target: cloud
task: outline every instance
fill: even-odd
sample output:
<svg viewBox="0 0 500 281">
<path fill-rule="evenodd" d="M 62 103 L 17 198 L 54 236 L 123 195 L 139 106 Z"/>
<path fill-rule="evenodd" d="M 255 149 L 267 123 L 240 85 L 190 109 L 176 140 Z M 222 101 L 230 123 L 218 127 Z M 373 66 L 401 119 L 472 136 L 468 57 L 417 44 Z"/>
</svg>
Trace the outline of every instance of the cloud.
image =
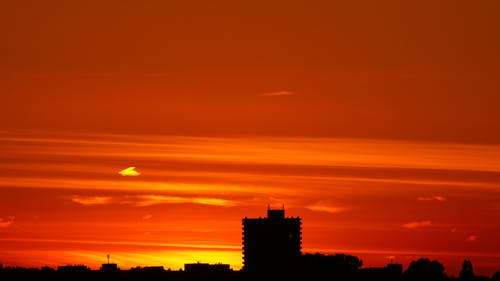
<svg viewBox="0 0 500 281">
<path fill-rule="evenodd" d="M 130 205 L 140 207 L 150 206 L 158 204 L 166 204 L 187 203 L 207 205 L 218 206 L 232 206 L 236 204 L 234 201 L 225 199 L 205 197 L 191 197 L 173 196 L 161 195 L 147 194 L 145 195 L 133 195 L 117 196 L 113 197 L 109 196 L 85 196 L 75 195 L 70 197 L 70 200 L 75 203 L 87 206 L 110 204 L 115 204 Z M 150 219 L 153 215 L 145 215 L 142 219 Z"/>
<path fill-rule="evenodd" d="M 134 166 L 127 168 L 118 172 L 120 175 L 125 176 L 139 176 L 141 173 L 137 171 L 136 171 Z"/>
<path fill-rule="evenodd" d="M 6 228 L 10 226 L 14 222 L 15 216 L 10 216 L 6 219 L 0 218 L 0 228 Z"/>
<path fill-rule="evenodd" d="M 321 203 L 317 203 L 317 204 L 310 205 L 305 208 L 315 211 L 331 213 L 338 213 L 347 210 L 346 208 L 333 206 L 331 205 Z"/>
<path fill-rule="evenodd" d="M 168 203 L 190 203 L 207 205 L 220 206 L 230 206 L 235 205 L 233 201 L 217 198 L 190 197 L 167 196 L 161 195 L 141 195 L 137 196 L 129 196 L 132 200 L 128 202 L 136 206 L 141 206 L 139 207 Z"/>
<path fill-rule="evenodd" d="M 467 241 L 473 242 L 478 240 L 478 236 L 476 235 L 470 235 L 466 238 L 466 242 Z"/>
<path fill-rule="evenodd" d="M 83 196 L 75 195 L 69 198 L 73 202 L 83 205 L 88 206 L 110 204 L 118 204 L 131 205 L 141 207 L 150 206 L 160 204 L 166 204 L 187 203 L 218 206 L 231 206 L 236 205 L 234 201 L 217 198 L 201 197 L 185 197 L 177 196 L 155 195 L 135 195 L 115 197 L 105 196 Z M 147 215 L 142 218 L 147 219 L 152 218 Z"/>
<path fill-rule="evenodd" d="M 432 223 L 430 220 L 426 220 L 424 221 L 419 221 L 409 222 L 402 225 L 401 226 L 401 227 L 409 229 L 413 229 L 417 228 L 428 227 L 432 225 Z"/>
<path fill-rule="evenodd" d="M 276 91 L 278 92 L 273 92 L 261 94 L 261 96 L 286 96 L 293 95 L 296 93 L 289 91 Z"/>
<path fill-rule="evenodd" d="M 446 197 L 440 196 L 432 195 L 434 196 L 422 197 L 417 197 L 417 200 L 422 201 L 445 201 L 448 199 L 444 198 Z"/>
<path fill-rule="evenodd" d="M 72 202 L 87 206 L 98 205 L 108 204 L 113 203 L 113 199 L 112 197 L 98 196 L 80 196 L 76 195 L 71 197 Z"/>
<path fill-rule="evenodd" d="M 150 214 L 146 214 L 148 215 L 145 215 L 141 218 L 144 220 L 148 220 L 152 218 L 153 216 Z"/>
</svg>

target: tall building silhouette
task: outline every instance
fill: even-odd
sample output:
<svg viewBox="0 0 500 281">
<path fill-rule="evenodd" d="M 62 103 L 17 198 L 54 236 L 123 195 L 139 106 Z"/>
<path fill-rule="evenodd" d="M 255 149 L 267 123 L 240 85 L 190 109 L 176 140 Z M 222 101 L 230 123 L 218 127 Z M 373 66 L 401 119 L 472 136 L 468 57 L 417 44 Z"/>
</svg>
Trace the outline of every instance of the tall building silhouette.
<svg viewBox="0 0 500 281">
<path fill-rule="evenodd" d="M 245 218 L 242 220 L 243 230 L 243 270 L 256 273 L 276 271 L 288 267 L 299 259 L 301 255 L 301 218 L 286 218 L 284 209 L 272 209 L 268 208 L 267 218 Z"/>
</svg>

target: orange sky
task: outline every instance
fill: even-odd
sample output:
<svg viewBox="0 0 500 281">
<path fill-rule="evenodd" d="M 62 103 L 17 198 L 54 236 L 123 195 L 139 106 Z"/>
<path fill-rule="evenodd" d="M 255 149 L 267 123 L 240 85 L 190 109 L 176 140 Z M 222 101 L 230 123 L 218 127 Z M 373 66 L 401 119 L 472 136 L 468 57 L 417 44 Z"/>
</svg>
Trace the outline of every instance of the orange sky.
<svg viewBox="0 0 500 281">
<path fill-rule="evenodd" d="M 241 217 L 264 216 L 267 204 L 285 205 L 289 215 L 303 217 L 303 245 L 305 251 L 346 252 L 360 256 L 367 265 L 382 265 L 391 258 L 405 264 L 419 256 L 434 257 L 444 262 L 448 272 L 456 274 L 463 258 L 471 258 L 476 273 L 491 274 L 500 268 L 500 244 L 495 239 L 500 231 L 500 110 L 500 42 L 499 1 L 419 1 L 411 4 L 392 1 L 143 1 L 0 1 L 0 263 L 7 265 L 56 265 L 79 262 L 98 267 L 108 252 L 122 266 L 160 264 L 174 269 L 195 260 L 230 263 L 235 269 L 241 266 Z M 126 178 L 117 172 L 134 165 L 141 175 Z"/>
</svg>

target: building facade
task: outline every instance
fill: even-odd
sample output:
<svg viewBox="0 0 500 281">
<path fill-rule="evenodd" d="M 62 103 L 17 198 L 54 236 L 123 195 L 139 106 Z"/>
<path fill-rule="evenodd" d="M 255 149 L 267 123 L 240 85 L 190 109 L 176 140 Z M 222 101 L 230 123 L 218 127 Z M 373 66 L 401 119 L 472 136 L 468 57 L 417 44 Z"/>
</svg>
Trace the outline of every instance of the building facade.
<svg viewBox="0 0 500 281">
<path fill-rule="evenodd" d="M 297 262 L 301 255 L 301 220 L 299 217 L 293 218 L 286 218 L 284 209 L 275 210 L 269 209 L 266 218 L 245 218 L 242 220 L 243 232 L 243 270 L 248 272 L 261 273 L 269 272 L 287 268 Z"/>
</svg>

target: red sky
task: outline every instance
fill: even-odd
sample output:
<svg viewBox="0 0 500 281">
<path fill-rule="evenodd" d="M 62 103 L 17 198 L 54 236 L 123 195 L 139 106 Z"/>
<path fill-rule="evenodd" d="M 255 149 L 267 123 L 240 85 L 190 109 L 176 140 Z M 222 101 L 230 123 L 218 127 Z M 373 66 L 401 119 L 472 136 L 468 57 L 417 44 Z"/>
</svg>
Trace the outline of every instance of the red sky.
<svg viewBox="0 0 500 281">
<path fill-rule="evenodd" d="M 405 264 L 419 256 L 434 257 L 445 263 L 448 272 L 456 274 L 463 259 L 470 257 L 476 272 L 490 275 L 500 268 L 500 246 L 496 238 L 500 229 L 500 110 L 499 1 L 420 1 L 408 4 L 396 1 L 195 1 L 1 1 L 0 8 L 0 254 L 3 265 L 53 265 L 80 262 L 97 267 L 109 252 L 121 266 L 159 264 L 174 268 L 195 260 L 230 263 L 235 268 L 241 267 L 241 217 L 265 216 L 266 204 L 285 205 L 289 215 L 303 217 L 303 245 L 305 251 L 346 252 L 360 256 L 367 266 L 384 264 L 391 258 Z M 133 165 L 142 175 L 124 178 L 118 172 Z"/>
</svg>

